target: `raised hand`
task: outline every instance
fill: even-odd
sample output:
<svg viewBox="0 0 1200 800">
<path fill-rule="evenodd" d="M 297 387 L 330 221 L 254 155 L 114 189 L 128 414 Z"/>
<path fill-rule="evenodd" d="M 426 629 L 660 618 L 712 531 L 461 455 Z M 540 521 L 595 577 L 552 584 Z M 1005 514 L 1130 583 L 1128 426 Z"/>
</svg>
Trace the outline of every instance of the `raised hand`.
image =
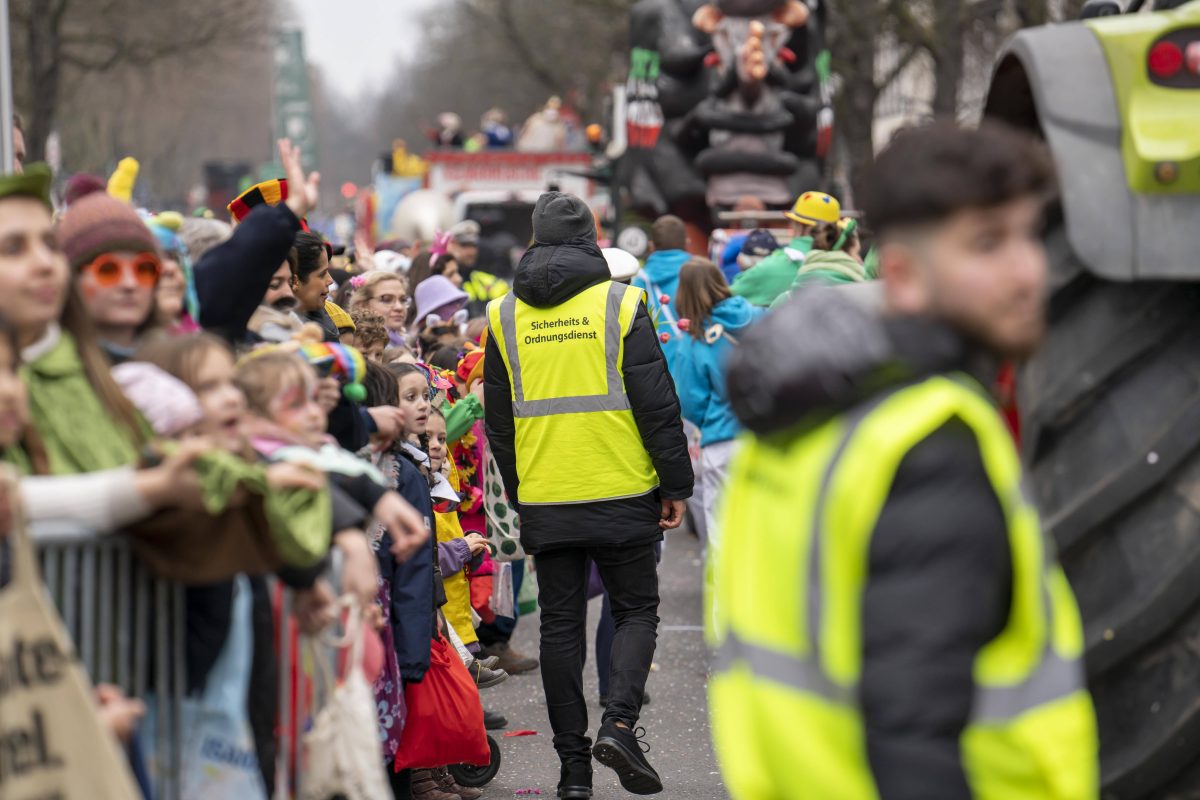
<svg viewBox="0 0 1200 800">
<path fill-rule="evenodd" d="M 298 219 L 303 219 L 316 208 L 319 200 L 319 189 L 320 175 L 316 171 L 306 176 L 302 165 L 300 148 L 293 145 L 290 139 L 278 139 L 279 156 L 288 184 L 288 197 L 285 203 Z"/>
</svg>

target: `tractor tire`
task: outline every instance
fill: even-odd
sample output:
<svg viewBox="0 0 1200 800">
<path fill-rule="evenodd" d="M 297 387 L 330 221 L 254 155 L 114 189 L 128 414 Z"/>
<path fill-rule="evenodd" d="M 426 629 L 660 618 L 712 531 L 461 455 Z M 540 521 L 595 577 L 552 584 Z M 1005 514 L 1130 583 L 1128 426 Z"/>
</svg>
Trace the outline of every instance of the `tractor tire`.
<svg viewBox="0 0 1200 800">
<path fill-rule="evenodd" d="M 1059 557 L 1076 594 L 1084 621 L 1088 678 L 1100 721 L 1102 798 L 1200 798 L 1200 352 L 1200 285 L 1169 282 L 1115 283 L 1089 275 L 1075 259 L 1059 228 L 1047 240 L 1054 275 L 1048 339 L 1017 380 L 1024 447 L 1045 527 L 1058 543 Z"/>
</svg>

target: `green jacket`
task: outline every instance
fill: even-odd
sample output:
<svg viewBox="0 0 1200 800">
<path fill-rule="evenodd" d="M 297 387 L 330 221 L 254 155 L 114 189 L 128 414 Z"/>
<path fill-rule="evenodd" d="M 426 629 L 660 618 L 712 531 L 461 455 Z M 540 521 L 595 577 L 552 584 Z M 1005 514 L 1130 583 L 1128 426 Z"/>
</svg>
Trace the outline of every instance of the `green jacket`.
<svg viewBox="0 0 1200 800">
<path fill-rule="evenodd" d="M 793 289 L 808 285 L 831 285 L 866 281 L 869 277 L 865 266 L 857 260 L 844 251 L 813 251 L 807 257 L 804 264 L 798 272 L 793 285 Z"/>
<path fill-rule="evenodd" d="M 809 253 L 804 264 L 798 272 L 791 289 L 773 302 L 771 308 L 776 308 L 784 304 L 798 289 L 808 286 L 830 286 L 849 283 L 864 282 L 873 279 L 869 269 L 844 251 L 825 251 L 817 250 Z"/>
<path fill-rule="evenodd" d="M 768 307 L 791 288 L 801 267 L 805 262 L 805 257 L 812 248 L 812 237 L 796 237 L 786 246 L 769 255 L 758 264 L 737 276 L 730 287 L 734 295 L 743 297 L 752 304 L 757 306 Z"/>
<path fill-rule="evenodd" d="M 127 466 L 137 463 L 140 453 L 134 436 L 111 418 L 91 385 L 71 335 L 63 330 L 50 348 L 22 368 L 22 378 L 28 389 L 30 421 L 45 450 L 51 474 L 61 475 L 85 473 Z M 147 428 L 143 433 L 149 439 Z"/>
</svg>

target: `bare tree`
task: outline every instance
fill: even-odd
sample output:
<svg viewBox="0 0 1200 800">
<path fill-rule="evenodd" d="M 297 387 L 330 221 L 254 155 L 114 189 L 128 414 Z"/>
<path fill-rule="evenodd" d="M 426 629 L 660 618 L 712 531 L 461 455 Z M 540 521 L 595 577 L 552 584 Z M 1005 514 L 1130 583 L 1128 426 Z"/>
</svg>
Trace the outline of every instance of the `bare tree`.
<svg viewBox="0 0 1200 800">
<path fill-rule="evenodd" d="M 28 109 L 28 145 L 31 158 L 42 158 L 46 141 L 58 120 L 64 88 L 85 77 L 109 73 L 126 66 L 145 71 L 169 60 L 200 59 L 217 48 L 250 43 L 265 32 L 267 0 L 209 0 L 199 3 L 188 0 L 159 0 L 151 4 L 134 0 L 14 0 L 10 8 L 18 105 Z"/>
<path fill-rule="evenodd" d="M 874 124 L 878 99 L 904 72 L 922 51 L 924 43 L 901 37 L 905 0 L 844 0 L 830 5 L 828 17 L 828 40 L 838 88 L 835 97 L 839 133 L 849 162 L 847 166 L 853 182 L 857 182 L 874 158 Z"/>
<path fill-rule="evenodd" d="M 973 117 L 981 106 L 995 58 L 1006 38 L 1016 29 L 1074 16 L 1082 0 L 840 0 L 829 5 L 829 41 L 839 88 L 835 100 L 838 113 L 838 127 L 852 183 L 858 183 L 865 168 L 873 161 L 878 105 L 891 86 L 902 83 L 907 91 L 921 95 L 906 97 L 908 117 L 918 118 L 931 115 Z"/>
</svg>

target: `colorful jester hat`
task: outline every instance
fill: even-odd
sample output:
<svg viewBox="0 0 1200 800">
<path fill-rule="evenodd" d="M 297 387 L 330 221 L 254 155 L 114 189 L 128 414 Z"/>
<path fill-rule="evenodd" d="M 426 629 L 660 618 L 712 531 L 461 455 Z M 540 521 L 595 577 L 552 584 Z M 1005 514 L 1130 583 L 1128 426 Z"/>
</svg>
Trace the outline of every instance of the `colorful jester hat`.
<svg viewBox="0 0 1200 800">
<path fill-rule="evenodd" d="M 453 379 L 453 373 L 441 370 L 425 362 L 416 362 L 415 366 L 423 372 L 429 385 L 429 395 L 431 399 L 436 397 L 439 392 L 447 392 L 454 387 Z"/>
<path fill-rule="evenodd" d="M 320 377 L 335 376 L 343 386 L 343 395 L 349 400 L 360 403 L 366 401 L 367 393 L 363 382 L 366 372 L 366 363 L 362 354 L 357 348 L 339 343 L 320 342 L 303 344 L 299 352 L 317 372 Z"/>
</svg>

